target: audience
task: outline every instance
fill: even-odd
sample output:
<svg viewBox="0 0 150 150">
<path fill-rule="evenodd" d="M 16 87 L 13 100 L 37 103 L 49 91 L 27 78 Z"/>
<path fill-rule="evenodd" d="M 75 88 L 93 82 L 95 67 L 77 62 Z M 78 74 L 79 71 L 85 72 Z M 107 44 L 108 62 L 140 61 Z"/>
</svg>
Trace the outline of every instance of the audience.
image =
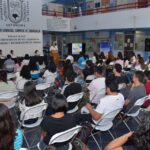
<svg viewBox="0 0 150 150">
<path fill-rule="evenodd" d="M 68 57 L 67 55 L 66 60 L 70 60 L 70 61 L 73 65 L 74 61 L 74 58 L 71 53 L 68 53 Z"/>
<path fill-rule="evenodd" d="M 87 88 L 89 91 L 90 96 L 90 100 L 92 103 L 99 104 L 100 102 L 100 98 L 102 98 L 105 94 L 106 85 L 105 84 L 105 77 L 103 77 L 103 71 L 102 67 L 96 67 L 95 70 L 95 75 L 96 79 L 93 80 Z M 101 93 L 101 95 L 97 94 L 100 93 Z"/>
<path fill-rule="evenodd" d="M 122 68 L 124 67 L 124 63 L 123 56 L 121 52 L 118 52 L 117 58 L 115 62 L 115 64 L 119 64 L 123 67 Z"/>
<path fill-rule="evenodd" d="M 20 150 L 20 149 L 22 146 L 23 141 L 23 137 L 22 133 L 20 129 L 15 129 L 15 124 L 14 126 L 13 120 L 11 114 L 9 110 L 4 104 L 0 104 L 0 150 Z"/>
<path fill-rule="evenodd" d="M 22 67 L 24 65 L 28 65 L 30 61 L 30 58 L 28 54 L 25 54 L 25 56 L 22 62 Z"/>
<path fill-rule="evenodd" d="M 7 72 L 4 70 L 0 70 L 0 93 L 12 91 L 16 91 L 16 87 L 14 83 L 11 81 L 7 81 Z"/>
<path fill-rule="evenodd" d="M 12 59 L 11 55 L 7 55 L 7 58 L 4 63 L 4 68 L 8 71 L 6 72 L 10 73 L 14 72 L 15 61 L 13 60 Z"/>
<path fill-rule="evenodd" d="M 20 117 L 19 117 L 21 121 L 23 119 L 24 113 L 25 111 L 29 109 L 29 108 L 44 102 L 41 98 L 42 97 L 38 96 L 35 85 L 33 81 L 29 81 L 25 83 L 24 88 L 24 94 L 23 99 L 22 97 L 19 103 Z M 30 120 L 26 120 L 25 123 L 26 124 L 30 124 L 36 121 L 38 119 L 28 119 Z"/>
<path fill-rule="evenodd" d="M 16 86 L 19 91 L 23 91 L 25 83 L 29 81 L 31 78 L 30 70 L 28 66 L 24 65 L 21 70 L 20 72 L 20 76 L 16 81 Z"/>
<path fill-rule="evenodd" d="M 92 60 L 93 64 L 96 64 L 98 62 L 99 58 L 98 54 L 95 52 L 93 54 Z"/>
<path fill-rule="evenodd" d="M 48 65 L 46 70 L 43 75 L 44 81 L 46 83 L 54 83 L 57 76 L 56 67 L 55 63 L 54 62 L 50 62 Z"/>
<path fill-rule="evenodd" d="M 144 73 L 141 71 L 136 71 L 134 74 L 133 79 L 133 83 L 131 87 L 132 88 L 130 88 L 126 91 L 126 95 L 124 91 L 122 91 L 123 94 L 125 98 L 125 101 L 126 111 L 130 110 L 130 109 L 138 99 L 142 98 L 146 96 L 146 93 L 145 88 L 143 82 L 144 77 Z"/>
<path fill-rule="evenodd" d="M 96 108 L 97 109 L 93 109 L 92 105 L 88 103 L 87 105 L 86 103 L 86 107 L 88 110 L 93 119 L 94 123 L 97 124 L 100 119 L 107 114 L 118 109 L 122 109 L 124 105 L 125 101 L 124 102 L 124 98 L 122 94 L 118 93 L 118 88 L 117 84 L 113 84 L 114 83 L 107 85 L 107 86 L 106 90 L 107 94 L 106 96 L 100 99 L 100 102 Z M 108 123 L 106 122 L 105 122 L 106 124 Z M 104 126 L 104 121 L 103 124 Z"/>
</svg>

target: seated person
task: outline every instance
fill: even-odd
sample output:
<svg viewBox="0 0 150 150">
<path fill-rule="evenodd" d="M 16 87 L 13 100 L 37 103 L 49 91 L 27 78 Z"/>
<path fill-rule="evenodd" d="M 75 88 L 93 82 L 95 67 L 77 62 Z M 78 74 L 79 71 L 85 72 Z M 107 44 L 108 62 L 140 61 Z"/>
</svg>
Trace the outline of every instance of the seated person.
<svg viewBox="0 0 150 150">
<path fill-rule="evenodd" d="M 67 79 L 68 84 L 64 89 L 62 92 L 63 95 L 67 98 L 72 95 L 79 93 L 83 92 L 82 91 L 82 88 L 80 84 L 75 82 L 76 73 L 75 75 L 75 73 L 71 71 L 72 72 L 68 71 L 70 72 L 67 72 L 66 77 L 66 81 Z M 74 102 L 76 103 L 69 103 L 69 107 L 68 110 L 70 110 L 74 108 L 78 102 Z"/>
<path fill-rule="evenodd" d="M 45 71 L 43 76 L 44 80 L 44 82 L 49 83 L 54 83 L 57 76 L 56 67 L 56 66 L 54 62 L 50 62 L 47 67 L 46 71 Z"/>
<path fill-rule="evenodd" d="M 143 119 L 141 120 L 145 123 L 140 124 L 142 125 L 138 128 L 138 130 L 134 132 L 130 132 L 114 140 L 108 144 L 105 148 L 105 150 L 149 150 L 150 148 L 150 128 L 149 113 L 145 115 L 144 116 L 144 121 Z"/>
<path fill-rule="evenodd" d="M 86 108 L 87 108 L 95 124 L 99 123 L 98 122 L 102 117 L 103 116 L 109 113 L 118 109 L 122 109 L 124 105 L 125 101 L 124 102 L 124 98 L 122 94 L 118 93 L 118 88 L 117 84 L 113 84 L 114 83 L 107 85 L 107 86 L 106 90 L 107 94 L 104 98 L 101 98 L 100 102 L 96 108 L 97 109 L 93 109 L 92 105 L 88 103 L 87 105 L 86 103 Z"/>
<path fill-rule="evenodd" d="M 16 81 L 16 86 L 19 91 L 23 91 L 25 83 L 28 82 L 31 78 L 31 76 L 30 71 L 28 66 L 24 65 L 21 70 L 19 79 Z"/>
<path fill-rule="evenodd" d="M 92 75 L 94 75 L 94 65 L 91 60 L 87 60 L 85 69 L 83 71 L 84 79 L 88 78 L 87 77 L 87 76 Z"/>
<path fill-rule="evenodd" d="M 136 71 L 134 74 L 133 79 L 133 83 L 131 87 L 132 88 L 126 88 L 128 89 L 121 90 L 121 93 L 124 95 L 125 99 L 126 112 L 129 111 L 137 100 L 146 96 L 146 93 L 145 88 L 143 82 L 142 84 L 144 77 L 144 73 L 141 71 Z"/>
<path fill-rule="evenodd" d="M 4 70 L 0 70 L 0 93 L 3 93 L 12 91 L 16 91 L 16 87 L 14 83 L 11 81 L 7 81 L 7 72 Z"/>
<path fill-rule="evenodd" d="M 0 150 L 20 150 L 21 146 L 22 148 L 23 140 L 23 135 L 21 130 L 20 129 L 16 129 L 14 124 L 13 119 L 11 115 L 11 113 L 7 107 L 3 104 L 0 104 L 0 133 L 1 133 L 0 136 Z"/>
<path fill-rule="evenodd" d="M 128 84 L 128 80 L 127 77 L 122 74 L 122 66 L 119 64 L 115 64 L 113 71 L 113 75 L 108 77 L 107 80 L 107 82 L 110 82 L 108 84 L 112 82 L 113 81 L 115 81 L 118 85 L 118 86 L 119 90 L 126 87 L 126 84 Z M 120 84 L 124 84 L 124 87 L 121 87 L 120 89 L 119 85 L 122 85 Z"/>
<path fill-rule="evenodd" d="M 150 71 L 146 71 L 144 72 L 145 76 L 145 80 L 146 80 L 145 86 L 146 94 L 149 95 L 150 95 Z M 145 108 L 149 107 L 150 105 L 150 100 L 149 100 L 145 102 L 143 106 Z"/>
<path fill-rule="evenodd" d="M 29 64 L 30 71 L 32 80 L 35 80 L 39 78 L 40 76 L 40 72 L 39 67 L 36 63 L 36 62 L 35 58 L 31 58 Z"/>
<path fill-rule="evenodd" d="M 8 71 L 6 72 L 10 73 L 14 72 L 15 61 L 13 59 L 12 61 L 11 55 L 7 55 L 7 58 L 4 63 L 4 68 Z"/>
<path fill-rule="evenodd" d="M 57 133 L 65 131 L 74 127 L 77 125 L 75 119 L 72 115 L 66 114 L 68 107 L 68 105 L 64 97 L 57 95 L 53 98 L 51 104 L 52 110 L 52 114 L 45 117 L 42 122 L 41 124 L 42 132 L 42 136 L 40 144 L 40 148 L 43 149 L 49 145 L 49 140 L 50 142 L 51 137 Z M 55 146 L 64 148 L 64 149 L 68 150 L 68 144 L 65 144 L 63 143 L 59 145 L 55 145 Z"/>
<path fill-rule="evenodd" d="M 25 96 L 21 99 L 19 103 L 20 117 L 19 117 L 21 121 L 23 119 L 24 113 L 27 110 L 31 107 L 32 107 L 39 104 L 44 103 L 44 102 L 38 94 L 37 94 L 35 85 L 33 81 L 27 81 L 29 82 L 25 83 L 24 90 L 24 94 Z M 28 119 L 30 120 L 25 120 L 25 124 L 31 124 L 37 121 L 37 119 Z"/>
<path fill-rule="evenodd" d="M 96 67 L 95 69 L 95 73 L 96 79 L 93 80 L 87 88 L 89 91 L 90 96 L 90 100 L 92 103 L 99 104 L 101 98 L 105 96 L 106 89 L 105 78 L 104 76 L 103 78 L 103 71 L 102 67 L 98 66 L 100 67 Z M 99 95 L 98 92 L 101 92 Z"/>
</svg>

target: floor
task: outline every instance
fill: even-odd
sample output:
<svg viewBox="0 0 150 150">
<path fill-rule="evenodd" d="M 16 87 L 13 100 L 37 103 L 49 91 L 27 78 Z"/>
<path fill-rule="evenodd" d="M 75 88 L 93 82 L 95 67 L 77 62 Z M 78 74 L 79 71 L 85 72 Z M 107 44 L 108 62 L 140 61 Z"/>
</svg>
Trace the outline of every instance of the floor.
<svg viewBox="0 0 150 150">
<path fill-rule="evenodd" d="M 39 141 L 40 139 L 41 130 L 40 127 L 36 127 L 38 128 L 27 130 L 24 131 L 28 133 L 25 133 L 25 135 L 30 146 L 30 147 L 34 146 L 36 147 L 31 148 L 31 150 L 38 150 L 38 148 L 36 146 Z M 101 144 L 102 150 L 103 150 L 107 143 L 108 144 L 112 139 L 112 137 L 107 133 L 109 132 L 101 132 L 103 133 L 99 133 L 95 135 L 96 138 L 99 144 L 100 146 Z M 130 131 L 121 123 L 121 124 L 116 127 L 117 128 L 111 129 L 111 131 L 115 137 L 115 138 L 120 136 Z M 90 137 L 88 140 L 88 146 L 90 150 L 98 150 L 98 148 L 96 144 L 92 138 Z M 128 123 L 131 128 L 131 129 L 135 130 L 137 128 L 138 124 L 133 120 L 129 120 L 129 122 Z M 13 120 L 17 120 L 14 110 L 10 111 L 12 112 Z M 26 145 L 25 140 L 22 147 L 26 147 Z M 115 123 L 119 121 L 117 120 L 115 120 L 114 124 L 117 124 Z M 18 126 L 17 121 L 15 121 L 16 125 L 17 126 Z"/>
</svg>

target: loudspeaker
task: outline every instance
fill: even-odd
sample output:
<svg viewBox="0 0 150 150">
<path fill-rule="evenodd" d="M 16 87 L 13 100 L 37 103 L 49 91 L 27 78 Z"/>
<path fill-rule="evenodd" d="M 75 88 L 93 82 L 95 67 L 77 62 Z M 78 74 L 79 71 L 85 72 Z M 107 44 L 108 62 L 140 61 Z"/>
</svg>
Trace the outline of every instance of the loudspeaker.
<svg viewBox="0 0 150 150">
<path fill-rule="evenodd" d="M 150 51 L 150 39 L 146 38 L 148 39 L 145 39 L 145 51 Z"/>
</svg>

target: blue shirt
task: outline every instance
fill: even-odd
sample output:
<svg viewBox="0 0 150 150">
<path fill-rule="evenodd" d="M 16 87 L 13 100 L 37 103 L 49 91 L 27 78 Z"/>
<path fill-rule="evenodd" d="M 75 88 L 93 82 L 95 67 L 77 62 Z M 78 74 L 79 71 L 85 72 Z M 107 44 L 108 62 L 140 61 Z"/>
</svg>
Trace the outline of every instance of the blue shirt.
<svg viewBox="0 0 150 150">
<path fill-rule="evenodd" d="M 19 129 L 16 130 L 16 135 L 14 143 L 14 150 L 20 150 L 21 146 L 22 148 L 23 140 L 23 134 L 21 130 Z"/>
</svg>

